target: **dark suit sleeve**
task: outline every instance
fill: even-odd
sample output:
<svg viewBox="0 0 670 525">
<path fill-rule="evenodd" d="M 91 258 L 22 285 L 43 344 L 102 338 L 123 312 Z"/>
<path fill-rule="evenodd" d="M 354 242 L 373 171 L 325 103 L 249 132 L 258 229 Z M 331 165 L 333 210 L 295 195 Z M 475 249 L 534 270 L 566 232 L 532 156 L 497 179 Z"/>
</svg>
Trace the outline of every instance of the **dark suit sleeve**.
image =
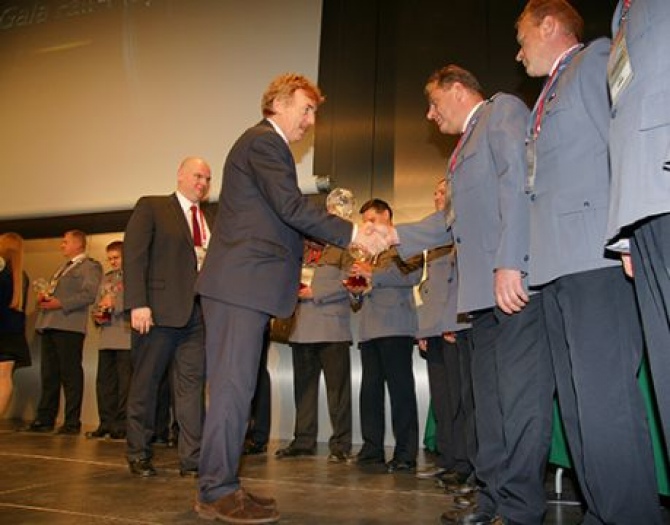
<svg viewBox="0 0 670 525">
<path fill-rule="evenodd" d="M 346 247 L 351 241 L 353 227 L 351 223 L 326 212 L 322 207 L 310 202 L 301 192 L 298 186 L 295 166 L 291 152 L 281 137 L 275 133 L 265 133 L 258 136 L 252 144 L 249 159 L 253 173 L 257 175 L 259 188 L 265 198 L 279 218 L 285 223 L 301 233 L 341 247 Z"/>
<path fill-rule="evenodd" d="M 127 225 L 124 238 L 123 270 L 124 274 L 124 306 L 126 310 L 136 308 L 149 306 L 147 290 L 147 281 L 150 252 L 153 240 L 154 220 L 153 210 L 147 197 L 142 197 L 137 203 Z"/>
</svg>

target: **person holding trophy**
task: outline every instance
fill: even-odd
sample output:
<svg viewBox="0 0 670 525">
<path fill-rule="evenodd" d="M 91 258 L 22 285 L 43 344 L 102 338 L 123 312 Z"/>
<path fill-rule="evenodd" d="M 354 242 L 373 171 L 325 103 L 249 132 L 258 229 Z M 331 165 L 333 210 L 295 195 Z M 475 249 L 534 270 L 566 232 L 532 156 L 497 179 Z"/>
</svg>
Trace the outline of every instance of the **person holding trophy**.
<svg viewBox="0 0 670 525">
<path fill-rule="evenodd" d="M 345 463 L 349 461 L 352 443 L 352 416 L 351 393 L 350 350 L 352 339 L 350 322 L 351 310 L 348 293 L 341 283 L 348 269 L 349 258 L 346 250 L 330 245 L 324 246 L 306 240 L 298 299 L 292 330 L 288 338 L 292 350 L 294 398 L 296 411 L 293 441 L 286 447 L 277 450 L 276 457 L 283 458 L 315 454 L 318 430 L 318 403 L 320 378 L 323 373 L 332 432 L 329 441 L 330 454 L 326 460 L 330 463 Z M 348 189 L 336 188 L 326 198 L 326 210 L 349 220 L 353 212 L 354 196 Z"/>
<path fill-rule="evenodd" d="M 412 359 L 417 322 L 413 288 L 420 283 L 423 255 L 403 262 L 394 248 L 384 251 L 377 258 L 361 245 L 349 251 L 355 260 L 344 285 L 361 303 L 359 330 L 359 341 L 362 369 L 360 400 L 361 431 L 364 443 L 356 458 L 358 466 L 384 466 L 388 473 L 415 471 L 418 451 L 418 421 L 415 382 L 412 367 Z M 382 199 L 370 199 L 360 209 L 363 220 L 388 226 L 392 226 L 392 208 Z M 384 452 L 385 420 L 384 411 L 384 395 L 385 385 L 389 392 L 393 433 L 396 439 L 393 456 L 387 464 Z"/>
<path fill-rule="evenodd" d="M 95 302 L 102 273 L 101 264 L 86 255 L 86 234 L 78 230 L 70 230 L 64 234 L 60 248 L 67 261 L 61 265 L 46 284 L 36 283 L 38 310 L 36 329 L 41 339 L 41 373 L 42 389 L 36 418 L 25 430 L 33 432 L 49 432 L 53 430 L 58 411 L 61 385 L 65 395 L 65 422 L 56 432 L 60 434 L 73 435 L 79 434 L 81 427 L 80 418 L 84 384 L 82 362 L 83 346 L 87 328 L 89 307 Z"/>
<path fill-rule="evenodd" d="M 98 428 L 85 434 L 87 438 L 102 438 L 108 435 L 113 439 L 126 439 L 126 405 L 132 370 L 130 357 L 131 331 L 129 320 L 123 306 L 123 273 L 121 267 L 122 263 L 123 241 L 114 241 L 106 246 L 107 259 L 111 268 L 104 276 L 99 290 L 97 307 L 93 312 L 93 318 L 100 331 L 96 389 L 99 420 Z"/>
</svg>

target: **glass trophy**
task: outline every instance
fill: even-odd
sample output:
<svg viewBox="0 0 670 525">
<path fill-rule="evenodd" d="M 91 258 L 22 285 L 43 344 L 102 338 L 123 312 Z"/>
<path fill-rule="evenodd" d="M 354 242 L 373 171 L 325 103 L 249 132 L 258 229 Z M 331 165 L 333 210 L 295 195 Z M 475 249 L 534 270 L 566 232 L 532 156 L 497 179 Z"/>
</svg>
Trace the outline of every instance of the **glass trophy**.
<svg viewBox="0 0 670 525">
<path fill-rule="evenodd" d="M 356 203 L 353 193 L 347 189 L 338 187 L 331 191 L 326 198 L 326 207 L 329 212 L 338 216 L 344 219 L 351 220 Z"/>
</svg>

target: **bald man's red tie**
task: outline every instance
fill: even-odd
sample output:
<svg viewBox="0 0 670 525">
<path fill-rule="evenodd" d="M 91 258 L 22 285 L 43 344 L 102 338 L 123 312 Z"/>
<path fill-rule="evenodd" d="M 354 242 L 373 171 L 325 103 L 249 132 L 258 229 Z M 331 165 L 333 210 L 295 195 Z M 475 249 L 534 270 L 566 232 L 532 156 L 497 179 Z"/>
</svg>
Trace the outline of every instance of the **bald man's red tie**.
<svg viewBox="0 0 670 525">
<path fill-rule="evenodd" d="M 191 211 L 192 225 L 192 229 L 194 244 L 197 248 L 202 246 L 202 236 L 198 218 L 198 208 L 196 205 L 192 205 L 190 209 Z"/>
</svg>

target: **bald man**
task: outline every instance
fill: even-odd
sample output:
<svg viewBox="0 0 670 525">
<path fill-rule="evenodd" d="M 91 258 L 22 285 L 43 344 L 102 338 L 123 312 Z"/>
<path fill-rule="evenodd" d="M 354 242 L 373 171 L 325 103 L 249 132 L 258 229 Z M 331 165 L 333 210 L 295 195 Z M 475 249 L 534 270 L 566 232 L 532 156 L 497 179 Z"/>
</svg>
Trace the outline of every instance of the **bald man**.
<svg viewBox="0 0 670 525">
<path fill-rule="evenodd" d="M 131 352 L 133 372 L 127 407 L 127 457 L 131 474 L 146 477 L 157 475 L 152 463 L 151 439 L 154 433 L 157 397 L 160 380 L 171 367 L 173 374 L 176 418 L 180 429 L 178 448 L 181 476 L 197 477 L 204 410 L 203 394 L 204 376 L 204 327 L 201 309 L 194 293 L 194 284 L 208 244 L 212 224 L 206 204 L 210 186 L 211 169 L 202 158 L 188 157 L 182 161 L 177 172 L 177 189 L 171 195 L 142 197 L 137 203 L 126 228 L 124 250 L 124 308 L 130 311 L 133 330 Z"/>
</svg>

